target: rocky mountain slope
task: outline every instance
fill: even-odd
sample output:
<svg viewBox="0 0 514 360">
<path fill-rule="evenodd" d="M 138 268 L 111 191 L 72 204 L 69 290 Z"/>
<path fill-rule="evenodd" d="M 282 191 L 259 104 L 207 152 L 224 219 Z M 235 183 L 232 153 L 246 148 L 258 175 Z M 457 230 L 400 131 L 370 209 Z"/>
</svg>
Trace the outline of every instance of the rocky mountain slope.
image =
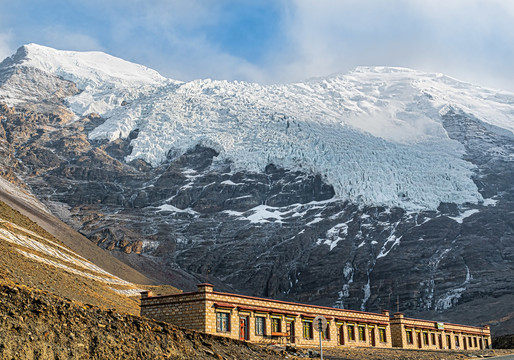
<svg viewBox="0 0 514 360">
<path fill-rule="evenodd" d="M 514 95 L 471 85 L 440 75 L 395 68 L 360 68 L 349 74 L 295 84 L 266 86 L 205 80 L 182 83 L 162 77 L 152 70 L 99 53 L 64 52 L 29 44 L 0 64 L 0 146 L 3 174 L 9 179 L 26 185 L 54 214 L 124 262 L 154 278 L 186 290 L 207 277 L 220 289 L 255 295 L 370 311 L 399 308 L 410 315 L 474 324 L 489 323 L 497 333 L 514 331 L 514 226 L 513 222 L 514 196 Z"/>
</svg>

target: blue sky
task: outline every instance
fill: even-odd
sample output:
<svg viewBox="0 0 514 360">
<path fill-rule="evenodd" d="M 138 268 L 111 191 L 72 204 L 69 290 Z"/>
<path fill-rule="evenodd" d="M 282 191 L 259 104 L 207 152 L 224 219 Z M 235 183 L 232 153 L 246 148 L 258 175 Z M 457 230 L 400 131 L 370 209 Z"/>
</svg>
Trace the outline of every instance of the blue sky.
<svg viewBox="0 0 514 360">
<path fill-rule="evenodd" d="M 66 50 L 99 50 L 155 69 L 165 76 L 181 80 L 201 78 L 254 81 L 265 83 L 300 81 L 307 78 L 346 72 L 359 65 L 403 66 L 433 72 L 441 72 L 469 82 L 514 91 L 514 0 L 253 0 L 66 0 L 0 0 L 0 59 L 9 56 L 21 45 L 32 42 Z"/>
</svg>

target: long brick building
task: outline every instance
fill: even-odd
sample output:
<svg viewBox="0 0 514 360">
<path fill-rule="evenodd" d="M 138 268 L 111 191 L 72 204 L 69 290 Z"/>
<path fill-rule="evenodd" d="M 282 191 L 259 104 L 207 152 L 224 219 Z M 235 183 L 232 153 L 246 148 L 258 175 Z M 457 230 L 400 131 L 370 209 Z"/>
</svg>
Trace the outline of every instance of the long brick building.
<svg viewBox="0 0 514 360">
<path fill-rule="evenodd" d="M 430 349 L 449 348 L 476 349 L 488 347 L 491 342 L 489 327 L 481 328 L 405 318 L 399 312 L 391 319 L 388 311 L 377 313 L 356 311 L 274 300 L 213 291 L 213 284 L 198 284 L 198 291 L 178 294 L 154 296 L 149 292 L 142 292 L 141 297 L 141 315 L 151 318 L 202 332 L 259 343 L 269 343 L 292 344 L 299 346 L 315 346 L 319 341 L 318 333 L 314 329 L 313 319 L 320 314 L 327 319 L 327 326 L 321 334 L 324 346 L 344 346 L 397 347 Z"/>
<path fill-rule="evenodd" d="M 401 313 L 395 313 L 392 319 L 390 320 L 392 336 L 392 343 L 394 347 L 410 348 L 415 349 L 451 349 L 472 350 L 489 348 L 491 343 L 491 336 L 489 326 L 477 327 L 430 321 L 417 319 L 407 318 Z"/>
</svg>

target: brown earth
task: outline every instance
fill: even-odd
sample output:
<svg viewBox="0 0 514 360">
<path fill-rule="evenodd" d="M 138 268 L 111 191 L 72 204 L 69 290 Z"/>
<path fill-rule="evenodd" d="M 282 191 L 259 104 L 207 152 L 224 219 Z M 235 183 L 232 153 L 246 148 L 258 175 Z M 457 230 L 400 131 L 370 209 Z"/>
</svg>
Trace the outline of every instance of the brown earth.
<svg viewBox="0 0 514 360">
<path fill-rule="evenodd" d="M 10 281 L 0 280 L 0 359 L 37 359 L 41 360 L 56 359 L 179 359 L 279 359 L 289 355 L 255 345 L 220 337 L 197 333 L 193 331 L 178 328 L 172 325 L 109 310 L 103 310 L 94 306 L 60 298 L 45 291 L 36 290 Z"/>
<path fill-rule="evenodd" d="M 29 250 L 8 242 L 0 240 L 0 278 L 6 279 L 35 288 L 47 291 L 62 297 L 95 305 L 104 308 L 111 308 L 136 315 L 139 315 L 139 302 L 137 298 L 131 298 L 114 292 L 107 284 L 74 274 L 63 270 L 28 258 L 19 253 L 18 248 L 25 251 Z M 35 223 L 15 210 L 0 201 L 0 219 L 11 222 L 48 239 L 56 243 L 62 243 Z M 143 284 L 141 287 L 159 291 L 161 289 Z M 167 291 L 174 293 L 178 292 L 176 288 L 168 287 Z M 0 224 L 0 228 L 6 226 Z"/>
</svg>

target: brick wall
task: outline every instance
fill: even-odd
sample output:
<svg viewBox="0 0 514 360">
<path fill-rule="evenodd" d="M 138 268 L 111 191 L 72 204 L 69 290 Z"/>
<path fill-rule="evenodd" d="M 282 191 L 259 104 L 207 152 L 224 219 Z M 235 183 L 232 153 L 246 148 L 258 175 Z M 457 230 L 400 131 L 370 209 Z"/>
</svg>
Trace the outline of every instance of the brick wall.
<svg viewBox="0 0 514 360">
<path fill-rule="evenodd" d="M 321 340 L 325 346 L 337 346 L 343 344 L 347 346 L 365 346 L 388 347 L 392 346 L 388 312 L 381 314 L 346 310 L 258 298 L 226 293 L 214 292 L 211 284 L 199 284 L 199 292 L 162 296 L 154 296 L 148 293 L 143 293 L 141 300 L 141 315 L 203 332 L 225 336 L 237 339 L 241 338 L 241 321 L 245 321 L 247 325 L 247 331 L 244 337 L 251 342 L 264 343 L 293 343 L 298 346 L 317 346 L 319 342 L 319 333 L 313 329 L 311 338 L 306 338 L 303 331 L 304 323 L 311 324 L 313 319 L 316 315 L 324 315 L 328 321 L 328 338 Z M 219 312 L 227 314 L 229 321 L 229 327 L 228 332 L 218 332 L 215 314 Z M 256 321 L 257 317 L 264 318 L 265 331 L 263 335 L 257 335 L 256 330 Z M 272 332 L 272 320 L 279 321 L 280 327 L 276 333 Z M 350 326 L 354 326 L 354 339 L 349 338 L 348 330 Z M 359 338 L 359 328 L 362 328 L 363 338 Z M 384 335 L 381 342 L 380 332 Z M 288 329 L 290 335 L 286 336 Z"/>
<path fill-rule="evenodd" d="M 399 347 L 417 349 L 450 349 L 471 350 L 482 349 L 490 346 L 491 342 L 490 328 L 487 326 L 481 327 L 477 327 L 447 323 L 441 323 L 425 320 L 406 318 L 400 313 L 396 313 L 391 320 L 391 328 L 393 343 L 393 347 Z"/>
<path fill-rule="evenodd" d="M 203 332 L 207 332 L 205 327 L 206 321 L 205 294 L 201 292 L 177 294 L 166 296 L 152 296 L 151 292 L 144 292 L 141 298 L 141 316 L 171 323 L 175 325 Z"/>
</svg>

